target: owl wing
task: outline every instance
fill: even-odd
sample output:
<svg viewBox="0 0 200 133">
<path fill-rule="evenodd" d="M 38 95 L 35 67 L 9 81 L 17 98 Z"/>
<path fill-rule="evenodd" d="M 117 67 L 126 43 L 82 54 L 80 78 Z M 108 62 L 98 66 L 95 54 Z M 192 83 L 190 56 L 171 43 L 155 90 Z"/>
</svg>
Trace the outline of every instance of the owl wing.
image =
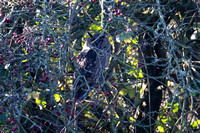
<svg viewBox="0 0 200 133">
<path fill-rule="evenodd" d="M 73 83 L 76 92 L 75 93 L 75 98 L 79 99 L 77 100 L 81 100 L 86 96 L 87 96 L 90 90 L 87 86 L 86 83 L 85 78 L 90 86 L 91 85 L 93 84 L 92 79 L 92 74 L 93 74 L 95 70 L 94 69 L 96 65 L 96 60 L 97 54 L 94 50 L 90 49 L 89 51 L 84 51 L 80 53 L 77 59 L 78 68 L 79 74 L 77 73 L 75 73 L 74 80 L 74 85 Z M 81 76 L 78 75 L 80 74 Z"/>
</svg>

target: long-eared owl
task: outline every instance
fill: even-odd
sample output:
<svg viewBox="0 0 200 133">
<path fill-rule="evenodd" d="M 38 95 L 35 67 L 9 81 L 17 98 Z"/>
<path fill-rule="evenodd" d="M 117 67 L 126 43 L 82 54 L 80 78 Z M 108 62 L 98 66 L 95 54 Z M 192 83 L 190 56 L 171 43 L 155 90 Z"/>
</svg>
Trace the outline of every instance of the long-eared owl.
<svg viewBox="0 0 200 133">
<path fill-rule="evenodd" d="M 105 34 L 99 34 L 93 35 L 90 33 L 88 33 L 90 37 L 89 37 L 84 45 L 82 50 L 79 54 L 76 59 L 76 62 L 77 68 L 74 73 L 74 78 L 73 85 L 75 97 L 78 101 L 81 101 L 87 98 L 89 91 L 90 93 L 91 88 L 94 88 L 95 85 L 98 84 L 101 76 L 108 63 L 111 53 L 111 46 L 109 42 L 107 36 L 106 38 Z"/>
</svg>

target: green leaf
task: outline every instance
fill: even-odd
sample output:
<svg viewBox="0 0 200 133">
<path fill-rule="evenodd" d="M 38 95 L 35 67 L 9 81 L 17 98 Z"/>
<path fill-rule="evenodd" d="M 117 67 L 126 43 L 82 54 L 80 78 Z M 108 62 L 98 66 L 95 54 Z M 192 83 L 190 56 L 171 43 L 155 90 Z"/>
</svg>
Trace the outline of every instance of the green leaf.
<svg viewBox="0 0 200 133">
<path fill-rule="evenodd" d="M 135 93 L 134 90 L 135 89 L 129 89 L 128 94 L 131 99 L 133 98 Z"/>
<path fill-rule="evenodd" d="M 128 31 L 130 32 L 123 33 L 116 36 L 116 41 L 119 42 L 119 43 L 124 41 L 126 43 L 131 43 L 132 39 L 132 32 Z"/>
<path fill-rule="evenodd" d="M 6 115 L 4 111 L 1 115 L 0 113 L 0 121 L 1 123 L 5 123 L 6 121 Z"/>
</svg>

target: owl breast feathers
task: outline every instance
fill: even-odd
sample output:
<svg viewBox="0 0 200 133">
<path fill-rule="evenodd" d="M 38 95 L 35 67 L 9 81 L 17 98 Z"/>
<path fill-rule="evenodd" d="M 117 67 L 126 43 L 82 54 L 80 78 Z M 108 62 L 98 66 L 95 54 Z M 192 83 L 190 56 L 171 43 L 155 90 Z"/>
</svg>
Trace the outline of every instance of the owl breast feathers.
<svg viewBox="0 0 200 133">
<path fill-rule="evenodd" d="M 75 94 L 75 98 L 78 100 L 84 100 L 88 95 L 91 89 L 91 87 L 98 83 L 101 76 L 108 63 L 110 57 L 111 51 L 111 45 L 110 45 L 107 37 L 104 36 L 106 35 L 94 35 L 94 36 L 89 33 L 90 37 L 86 42 L 82 50 L 77 57 L 76 61 L 77 65 L 77 70 L 74 74 L 74 79 L 73 86 Z"/>
</svg>

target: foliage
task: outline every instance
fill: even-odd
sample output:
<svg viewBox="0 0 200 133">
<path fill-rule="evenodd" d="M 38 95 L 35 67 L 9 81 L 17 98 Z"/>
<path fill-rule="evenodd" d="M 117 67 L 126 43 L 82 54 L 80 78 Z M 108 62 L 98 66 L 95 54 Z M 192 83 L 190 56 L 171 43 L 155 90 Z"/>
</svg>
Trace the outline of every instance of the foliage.
<svg viewBox="0 0 200 133">
<path fill-rule="evenodd" d="M 0 4 L 0 99 L 0 132 L 19 132 L 17 133 L 35 132 L 61 133 L 68 132 L 171 132 L 198 132 L 200 127 L 200 97 L 199 82 L 200 76 L 199 61 L 200 57 L 199 44 L 200 40 L 199 9 L 199 2 L 187 0 L 179 1 L 151 0 L 146 1 L 120 0 L 40 0 L 34 1 L 2 0 Z M 79 104 L 74 97 L 73 78 L 73 74 L 77 69 L 76 57 L 81 50 L 88 36 L 88 31 L 95 33 L 105 32 L 112 46 L 112 54 L 108 65 L 102 76 L 98 85 L 93 85 L 87 99 Z"/>
</svg>

